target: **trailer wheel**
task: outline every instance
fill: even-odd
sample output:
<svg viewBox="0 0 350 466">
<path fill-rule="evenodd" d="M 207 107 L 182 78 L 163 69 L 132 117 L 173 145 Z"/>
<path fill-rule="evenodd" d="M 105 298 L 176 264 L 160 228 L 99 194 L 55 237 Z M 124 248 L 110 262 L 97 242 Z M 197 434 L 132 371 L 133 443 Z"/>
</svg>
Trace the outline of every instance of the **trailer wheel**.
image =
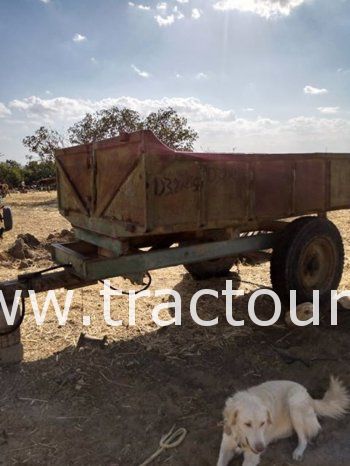
<svg viewBox="0 0 350 466">
<path fill-rule="evenodd" d="M 284 304 L 289 306 L 290 296 L 290 290 L 296 290 L 296 296 L 297 304 L 313 300 L 313 290 L 319 290 L 320 304 L 325 303 L 330 297 L 331 290 L 337 289 L 341 279 L 344 263 L 344 249 L 341 236 L 336 226 L 330 221 L 324 218 L 314 217 L 302 217 L 291 222 L 283 231 L 279 240 L 274 248 L 271 260 L 271 280 L 273 288 L 277 293 Z"/>
<path fill-rule="evenodd" d="M 199 280 L 214 277 L 226 276 L 236 261 L 236 257 L 223 257 L 221 258 L 193 263 L 184 264 L 185 269 L 192 275 L 192 277 Z"/>
</svg>

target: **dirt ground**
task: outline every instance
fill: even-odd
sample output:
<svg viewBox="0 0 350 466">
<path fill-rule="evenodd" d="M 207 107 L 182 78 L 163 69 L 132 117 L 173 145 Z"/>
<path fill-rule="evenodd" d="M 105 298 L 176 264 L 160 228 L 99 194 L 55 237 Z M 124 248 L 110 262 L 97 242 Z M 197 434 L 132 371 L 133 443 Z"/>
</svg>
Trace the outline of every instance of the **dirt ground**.
<svg viewBox="0 0 350 466">
<path fill-rule="evenodd" d="M 290 329 L 282 320 L 274 327 L 264 328 L 254 326 L 247 317 L 247 304 L 250 294 L 258 288 L 270 286 L 268 263 L 257 266 L 240 265 L 240 276 L 233 267 L 231 280 L 246 293 L 235 301 L 236 317 L 246 319 L 245 327 L 233 328 L 225 321 L 225 302 L 223 298 L 205 297 L 201 299 L 200 314 L 205 320 L 219 315 L 219 326 L 206 328 L 195 325 L 189 315 L 189 302 L 192 295 L 200 288 L 225 289 L 225 278 L 195 282 L 182 266 L 153 272 L 152 292 L 159 287 L 178 290 L 182 298 L 182 327 L 159 328 L 152 322 L 151 313 L 154 306 L 168 298 L 141 298 L 137 305 L 137 325 L 130 328 L 127 323 L 128 308 L 127 297 L 115 297 L 112 302 L 113 318 L 124 319 L 124 324 L 116 328 L 107 327 L 102 317 L 102 299 L 97 286 L 76 291 L 67 326 L 59 326 L 52 308 L 43 327 L 36 326 L 30 306 L 21 332 L 26 356 L 20 365 L 0 368 L 0 464 L 138 466 L 157 449 L 160 437 L 174 425 L 188 429 L 188 435 L 180 447 L 163 452 L 153 463 L 174 466 L 212 466 L 216 464 L 221 434 L 221 412 L 226 397 L 236 390 L 271 379 L 290 379 L 304 384 L 316 398 L 327 388 L 330 373 L 339 375 L 350 388 L 350 311 L 339 310 L 339 327 L 330 327 L 327 312 L 323 317 L 320 327 Z M 57 211 L 54 193 L 11 194 L 7 200 L 14 213 L 14 230 L 5 236 L 1 244 L 0 279 L 8 279 L 23 271 L 29 271 L 49 265 L 49 254 L 39 248 L 34 258 L 26 262 L 9 258 L 6 252 L 19 234 L 30 233 L 45 243 L 49 235 L 70 227 Z M 350 430 L 349 417 L 340 420 L 322 420 L 323 430 L 317 440 L 307 449 L 303 463 L 307 466 L 350 466 Z M 291 458 L 296 439 L 290 438 L 270 446 L 260 462 L 262 466 L 285 466 L 294 464 Z M 108 336 L 108 344 L 104 349 L 96 348 L 77 349 L 77 341 L 82 330 L 98 337 Z M 350 245 L 349 215 L 345 211 L 330 216 L 341 229 L 348 257 Z M 267 318 L 272 314 L 271 302 L 263 298 L 257 305 L 259 316 Z M 341 289 L 350 289 L 350 264 L 347 258 Z M 82 315 L 91 315 L 92 325 L 87 329 L 82 326 Z M 60 304 L 64 301 L 65 291 L 60 289 Z M 232 465 L 241 465 L 242 458 L 233 460 Z M 115 280 L 115 284 L 126 285 L 120 281 Z"/>
</svg>

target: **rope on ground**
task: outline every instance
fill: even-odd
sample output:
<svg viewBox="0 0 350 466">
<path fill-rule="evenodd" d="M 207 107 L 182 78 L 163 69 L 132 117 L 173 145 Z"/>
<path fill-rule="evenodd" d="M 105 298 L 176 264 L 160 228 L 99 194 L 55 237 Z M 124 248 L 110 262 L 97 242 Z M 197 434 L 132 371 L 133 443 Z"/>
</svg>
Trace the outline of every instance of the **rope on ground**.
<svg viewBox="0 0 350 466">
<path fill-rule="evenodd" d="M 180 428 L 175 431 L 175 425 L 173 425 L 169 432 L 163 435 L 160 440 L 159 445 L 159 449 L 143 462 L 140 466 L 145 466 L 149 464 L 164 451 L 168 449 L 175 448 L 181 444 L 185 438 L 187 434 L 187 430 L 184 428 Z"/>
</svg>

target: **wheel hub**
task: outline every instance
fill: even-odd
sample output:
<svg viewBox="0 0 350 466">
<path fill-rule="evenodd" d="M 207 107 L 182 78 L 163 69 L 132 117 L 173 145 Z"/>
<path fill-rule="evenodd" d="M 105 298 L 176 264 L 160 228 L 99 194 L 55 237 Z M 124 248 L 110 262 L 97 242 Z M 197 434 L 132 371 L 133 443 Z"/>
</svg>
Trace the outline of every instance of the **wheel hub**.
<svg viewBox="0 0 350 466">
<path fill-rule="evenodd" d="M 318 238 L 315 239 L 305 247 L 300 259 L 301 282 L 305 288 L 322 291 L 323 288 L 327 288 L 329 281 L 333 275 L 333 272 L 335 264 L 335 253 L 331 243 L 325 238 Z"/>
</svg>

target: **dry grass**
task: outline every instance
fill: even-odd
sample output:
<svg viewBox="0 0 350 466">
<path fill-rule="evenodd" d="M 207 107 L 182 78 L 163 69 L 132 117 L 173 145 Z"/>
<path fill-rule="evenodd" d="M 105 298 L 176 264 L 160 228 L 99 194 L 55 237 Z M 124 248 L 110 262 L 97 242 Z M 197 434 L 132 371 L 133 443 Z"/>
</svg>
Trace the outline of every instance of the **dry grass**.
<svg viewBox="0 0 350 466">
<path fill-rule="evenodd" d="M 129 328 L 127 297 L 115 297 L 112 301 L 113 317 L 124 321 L 124 325 L 114 328 L 108 327 L 102 317 L 102 301 L 99 285 L 76 291 L 67 326 L 59 327 L 52 309 L 42 328 L 36 325 L 30 309 L 22 329 L 22 337 L 25 348 L 25 360 L 20 366 L 0 370 L 0 456 L 6 464 L 67 464 L 136 465 L 153 452 L 162 433 L 167 432 L 174 422 L 187 428 L 190 433 L 182 446 L 161 456 L 155 463 L 178 466 L 203 466 L 215 463 L 220 434 L 220 412 L 225 398 L 232 390 L 270 378 L 288 378 L 301 381 L 317 393 L 326 385 L 329 372 L 341 373 L 344 380 L 350 384 L 350 374 L 347 367 L 350 354 L 348 313 L 341 315 L 341 324 L 338 329 L 329 329 L 326 322 L 318 329 L 289 330 L 282 322 L 270 329 L 255 328 L 247 319 L 247 325 L 240 328 L 230 327 L 224 318 L 225 300 L 208 297 L 201 299 L 200 314 L 205 320 L 220 315 L 219 325 L 211 328 L 197 327 L 189 317 L 189 302 L 195 290 L 208 287 L 221 291 L 226 283 L 222 278 L 199 283 L 192 280 L 181 266 L 153 272 L 152 289 L 169 288 L 181 292 L 183 327 L 158 328 L 152 321 L 152 309 L 157 304 L 168 301 L 168 297 L 140 299 L 137 305 L 137 325 Z M 2 240 L 2 251 L 6 251 L 19 233 L 31 233 L 44 242 L 49 234 L 70 227 L 57 211 L 54 193 L 11 194 L 7 202 L 13 207 L 15 229 Z M 307 466 L 350 465 L 350 454 L 346 447 L 350 428 L 344 423 L 328 423 L 325 443 L 307 455 Z M 250 293 L 259 286 L 269 286 L 269 265 L 241 266 L 240 277 L 233 273 L 234 284 L 245 291 L 245 296 L 236 300 L 236 318 L 247 318 L 247 304 Z M 288 465 L 292 446 L 288 440 L 270 450 L 261 465 Z M 105 349 L 76 349 L 76 343 L 82 330 L 97 337 L 108 336 L 109 346 Z M 348 212 L 338 212 L 330 215 L 342 232 L 348 257 L 350 241 Z M 5 254 L 0 265 L 0 279 L 8 279 L 18 274 L 19 261 L 9 262 Z M 259 303 L 259 314 L 267 317 L 271 311 L 271 303 L 265 299 Z M 350 288 L 350 265 L 347 259 L 341 288 Z M 288 365 L 276 348 L 296 356 L 296 362 Z M 82 326 L 82 315 L 91 315 L 92 325 L 87 329 Z M 48 256 L 35 263 L 32 269 L 48 265 Z M 59 290 L 60 304 L 64 302 L 66 291 Z M 170 311 L 163 311 L 162 318 L 171 317 Z M 122 280 L 116 280 L 116 284 L 126 286 Z"/>
</svg>

